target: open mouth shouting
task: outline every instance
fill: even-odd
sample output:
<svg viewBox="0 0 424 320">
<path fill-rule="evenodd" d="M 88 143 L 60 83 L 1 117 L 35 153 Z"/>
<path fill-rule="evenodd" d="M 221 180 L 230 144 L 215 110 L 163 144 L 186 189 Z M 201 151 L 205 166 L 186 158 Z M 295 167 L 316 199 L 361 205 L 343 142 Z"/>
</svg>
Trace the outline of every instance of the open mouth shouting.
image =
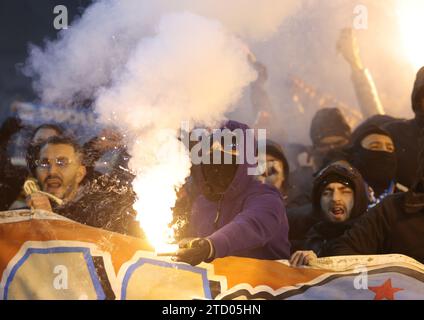
<svg viewBox="0 0 424 320">
<path fill-rule="evenodd" d="M 44 180 L 45 191 L 52 194 L 57 194 L 58 190 L 59 191 L 63 184 L 63 180 L 58 177 L 46 177 L 48 178 Z"/>
<path fill-rule="evenodd" d="M 346 208 L 342 205 L 333 205 L 330 210 L 330 212 L 336 221 L 337 220 L 343 220 L 346 216 L 346 212 L 347 212 Z"/>
</svg>

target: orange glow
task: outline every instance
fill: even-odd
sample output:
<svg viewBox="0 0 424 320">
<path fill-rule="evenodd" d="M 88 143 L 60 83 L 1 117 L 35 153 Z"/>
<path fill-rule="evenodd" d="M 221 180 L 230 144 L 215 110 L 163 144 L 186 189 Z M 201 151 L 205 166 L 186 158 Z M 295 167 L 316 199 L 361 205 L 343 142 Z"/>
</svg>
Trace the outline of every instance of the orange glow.
<svg viewBox="0 0 424 320">
<path fill-rule="evenodd" d="M 423 16 L 424 12 L 424 0 L 397 0 L 397 7 L 398 21 L 405 51 L 408 59 L 414 68 L 418 69 L 424 65 L 424 43 L 422 40 L 422 33 L 424 29 L 424 20 Z"/>
</svg>

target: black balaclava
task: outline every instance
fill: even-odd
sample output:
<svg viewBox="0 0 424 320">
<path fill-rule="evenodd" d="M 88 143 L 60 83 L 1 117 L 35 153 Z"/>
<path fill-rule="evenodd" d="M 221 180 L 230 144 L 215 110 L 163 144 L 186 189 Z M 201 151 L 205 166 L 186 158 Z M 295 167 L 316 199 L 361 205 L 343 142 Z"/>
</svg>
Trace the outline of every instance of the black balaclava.
<svg viewBox="0 0 424 320">
<path fill-rule="evenodd" d="M 366 130 L 364 130 L 362 134 L 358 135 L 354 142 L 352 150 L 352 163 L 360 172 L 366 182 L 370 185 L 377 196 L 381 195 L 390 185 L 390 183 L 396 178 L 397 160 L 395 152 L 377 151 L 369 150 L 362 147 L 361 143 L 364 138 L 371 134 L 378 134 L 388 136 L 390 135 L 384 130 L 375 126 L 371 126 Z"/>
<path fill-rule="evenodd" d="M 312 154 L 316 167 L 318 168 L 322 167 L 328 158 L 328 154 L 336 150 L 341 150 L 346 144 L 338 145 L 328 145 L 323 148 L 322 141 L 324 138 L 334 136 L 343 138 L 347 141 L 349 141 L 351 136 L 351 129 L 349 125 L 341 112 L 338 108 L 325 108 L 317 111 L 312 120 L 310 130 L 310 135 L 313 145 L 313 154 Z"/>
<path fill-rule="evenodd" d="M 341 112 L 338 108 L 324 108 L 317 111 L 312 120 L 310 130 L 310 137 L 312 141 L 314 146 L 319 146 L 321 140 L 326 137 L 335 136 L 343 137 L 347 140 L 350 140 L 351 133 L 351 129 L 349 125 Z"/>
<path fill-rule="evenodd" d="M 205 197 L 212 201 L 219 201 L 230 185 L 234 178 L 237 170 L 238 166 L 237 164 L 214 164 L 201 164 L 201 171 L 203 175 L 205 182 L 203 190 L 202 190 Z"/>
<path fill-rule="evenodd" d="M 200 166 L 204 181 L 204 185 L 201 192 L 211 201 L 218 201 L 221 199 L 235 177 L 238 167 L 237 160 L 237 156 L 234 154 L 231 155 L 231 164 L 224 164 L 225 153 L 230 153 L 233 151 L 231 146 L 224 146 L 224 139 L 221 139 L 219 148 L 211 136 L 211 147 L 209 157 L 209 164 L 202 163 Z M 216 158 L 220 158 L 220 163 L 213 163 L 214 153 Z"/>
<path fill-rule="evenodd" d="M 389 152 L 368 150 L 362 147 L 359 147 L 354 156 L 354 164 L 358 169 L 367 183 L 371 186 L 376 194 L 379 195 L 387 189 L 392 181 L 394 181 L 396 175 L 397 161 L 395 153 L 391 153 Z"/>
</svg>

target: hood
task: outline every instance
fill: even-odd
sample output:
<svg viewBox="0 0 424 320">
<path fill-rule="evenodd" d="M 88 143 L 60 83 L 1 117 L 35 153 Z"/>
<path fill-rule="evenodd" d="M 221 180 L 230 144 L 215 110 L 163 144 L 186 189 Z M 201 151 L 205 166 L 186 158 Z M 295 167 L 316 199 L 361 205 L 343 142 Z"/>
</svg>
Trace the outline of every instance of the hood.
<svg viewBox="0 0 424 320">
<path fill-rule="evenodd" d="M 393 141 L 393 139 L 390 133 L 386 130 L 379 126 L 372 124 L 370 124 L 365 126 L 358 128 L 353 137 L 351 144 L 352 144 L 352 148 L 356 149 L 358 148 L 362 148 L 362 147 L 361 143 L 363 139 L 369 135 L 373 134 L 377 134 L 387 136 L 391 138 Z"/>
<path fill-rule="evenodd" d="M 271 140 L 267 139 L 266 142 L 266 153 L 269 154 L 282 161 L 283 163 L 284 169 L 283 167 L 285 179 L 284 184 L 286 184 L 289 179 L 289 171 L 290 173 L 289 163 L 286 156 L 285 155 L 282 147 L 277 143 Z"/>
<path fill-rule="evenodd" d="M 352 133 L 351 139 L 352 143 L 354 143 L 359 139 L 363 139 L 365 133 L 371 128 L 374 130 L 375 126 L 376 127 L 381 129 L 386 127 L 386 125 L 392 122 L 400 120 L 393 117 L 386 115 L 381 115 L 380 114 L 372 116 L 364 121 L 358 126 L 356 128 Z M 390 136 L 387 131 L 383 129 L 384 134 Z"/>
<path fill-rule="evenodd" d="M 350 218 L 350 219 L 355 218 L 364 213 L 367 209 L 369 201 L 368 192 L 364 181 L 358 170 L 353 167 L 348 163 L 344 161 L 339 161 L 328 166 L 318 173 L 314 180 L 312 195 L 313 212 L 321 217 L 322 217 L 320 201 L 322 191 L 325 186 L 327 179 L 330 177 L 336 176 L 342 180 L 349 182 L 353 186 L 354 192 L 354 204 Z"/>
<path fill-rule="evenodd" d="M 414 85 L 414 86 L 411 99 L 412 101 L 412 107 L 415 114 L 420 108 L 420 97 L 423 97 L 424 93 L 424 67 L 422 67 L 418 72 L 416 78 Z"/>
<path fill-rule="evenodd" d="M 317 111 L 312 120 L 310 128 L 310 137 L 314 146 L 319 145 L 321 139 L 331 136 L 340 136 L 350 140 L 351 134 L 351 129 L 345 118 L 341 112 L 338 108 L 325 108 Z"/>
<path fill-rule="evenodd" d="M 235 197 L 243 192 L 245 188 L 247 188 L 250 182 L 254 179 L 254 175 L 248 175 L 247 171 L 249 167 L 255 168 L 257 164 L 248 164 L 246 160 L 246 156 L 247 152 L 245 147 L 244 150 L 244 162 L 241 164 L 239 164 L 233 180 L 227 189 L 224 195 L 224 198 L 231 198 Z M 243 132 L 244 145 L 246 145 L 246 130 L 250 128 L 248 125 L 231 120 L 222 125 L 220 129 L 229 129 L 231 132 L 237 129 L 241 129 Z M 195 182 L 199 187 L 202 191 L 206 184 L 204 177 L 201 171 L 201 165 L 193 165 L 192 170 Z M 255 147 L 255 154 L 257 151 L 256 138 L 254 139 Z"/>
</svg>

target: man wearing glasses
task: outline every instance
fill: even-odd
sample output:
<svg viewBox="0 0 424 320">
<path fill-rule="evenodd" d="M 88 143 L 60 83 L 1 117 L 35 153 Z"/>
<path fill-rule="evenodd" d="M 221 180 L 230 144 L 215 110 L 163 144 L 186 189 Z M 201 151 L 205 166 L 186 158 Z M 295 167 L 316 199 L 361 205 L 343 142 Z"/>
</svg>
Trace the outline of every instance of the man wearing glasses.
<svg viewBox="0 0 424 320">
<path fill-rule="evenodd" d="M 33 193 L 27 198 L 27 203 L 30 207 L 54 212 L 77 222 L 94 227 L 137 237 L 143 237 L 139 224 L 136 220 L 136 213 L 132 207 L 135 195 L 132 189 L 128 187 L 128 182 L 117 181 L 105 174 L 92 181 L 86 179 L 87 170 L 84 159 L 84 153 L 78 144 L 68 137 L 56 136 L 50 138 L 40 146 L 35 155 L 35 163 L 31 168 L 32 174 L 36 177 L 42 191 Z M 54 199 L 53 203 L 48 199 Z M 52 210 L 51 202 L 54 206 Z"/>
<path fill-rule="evenodd" d="M 86 168 L 82 162 L 82 153 L 80 148 L 72 139 L 65 137 L 56 136 L 51 138 L 41 145 L 37 159 L 32 173 L 37 179 L 42 191 L 56 197 L 66 203 L 74 199 L 81 183 L 86 175 Z M 28 205 L 36 209 L 52 210 L 48 197 L 44 194 L 37 193 L 33 193 L 27 201 Z"/>
</svg>

